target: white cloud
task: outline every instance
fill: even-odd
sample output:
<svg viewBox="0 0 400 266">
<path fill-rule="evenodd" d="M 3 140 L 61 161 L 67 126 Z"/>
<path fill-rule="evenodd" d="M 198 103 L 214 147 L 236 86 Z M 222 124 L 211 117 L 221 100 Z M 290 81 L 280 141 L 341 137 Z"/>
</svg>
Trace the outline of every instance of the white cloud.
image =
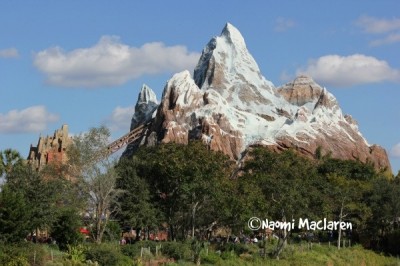
<svg viewBox="0 0 400 266">
<path fill-rule="evenodd" d="M 323 56 L 315 60 L 310 60 L 306 67 L 298 69 L 296 75 L 305 74 L 309 75 L 325 86 L 346 87 L 355 85 L 387 81 L 400 82 L 400 71 L 396 69 L 391 68 L 387 62 L 383 60 L 378 60 L 377 58 L 360 54 L 355 54 L 350 56 L 330 55 Z"/>
<path fill-rule="evenodd" d="M 88 48 L 81 48 L 66 52 L 59 47 L 54 47 L 46 49 L 35 54 L 34 61 L 34 65 L 42 72 L 46 75 L 47 82 L 53 85 L 67 87 L 93 87 L 116 86 L 146 74 L 157 74 L 169 72 L 175 72 L 187 69 L 193 69 L 200 56 L 200 53 L 189 52 L 185 46 L 178 45 L 174 46 L 167 46 L 160 42 L 147 43 L 139 47 L 131 47 L 120 42 L 119 38 L 114 36 L 103 36 L 96 45 Z"/>
<path fill-rule="evenodd" d="M 278 32 L 282 32 L 287 30 L 295 26 L 295 22 L 292 20 L 286 18 L 280 17 L 276 19 L 275 24 L 274 30 Z"/>
<path fill-rule="evenodd" d="M 400 18 L 386 19 L 381 19 L 373 17 L 367 16 L 362 16 L 356 21 L 356 25 L 360 26 L 363 30 L 364 32 L 369 33 L 377 34 L 382 33 L 386 33 L 391 31 L 398 30 L 400 29 Z"/>
<path fill-rule="evenodd" d="M 130 128 L 130 123 L 135 110 L 134 106 L 123 107 L 117 106 L 113 111 L 111 115 L 107 118 L 105 122 L 112 132 L 113 131 L 123 130 L 127 132 L 128 132 Z"/>
<path fill-rule="evenodd" d="M 20 110 L 12 110 L 5 114 L 0 113 L 0 133 L 16 133 L 37 132 L 44 131 L 47 127 L 47 123 L 57 122 L 59 118 L 58 115 L 50 113 L 46 110 L 45 106 L 39 105 L 30 107 Z"/>
<path fill-rule="evenodd" d="M 0 50 L 0 58 L 15 58 L 19 57 L 19 54 L 17 49 L 15 48 L 7 48 L 9 49 L 4 49 Z"/>
<path fill-rule="evenodd" d="M 391 150 L 391 155 L 394 157 L 399 157 L 400 159 L 400 143 L 397 143 Z"/>
<path fill-rule="evenodd" d="M 400 42 L 400 34 L 394 33 L 389 35 L 384 38 L 375 40 L 370 42 L 370 46 L 379 46 L 388 44 L 392 44 L 398 42 Z"/>
</svg>

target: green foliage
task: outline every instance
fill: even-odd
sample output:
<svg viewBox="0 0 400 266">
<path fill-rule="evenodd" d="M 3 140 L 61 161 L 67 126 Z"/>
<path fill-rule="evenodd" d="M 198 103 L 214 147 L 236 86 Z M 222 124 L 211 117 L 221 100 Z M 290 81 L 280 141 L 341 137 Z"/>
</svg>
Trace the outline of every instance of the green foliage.
<svg viewBox="0 0 400 266">
<path fill-rule="evenodd" d="M 23 162 L 22 157 L 18 151 L 11 149 L 5 149 L 4 151 L 0 151 L 0 178 L 4 173 L 6 178 L 6 179 L 9 183 L 13 181 L 12 179 L 13 179 L 12 173 L 16 171 L 19 168 L 23 166 Z"/>
<path fill-rule="evenodd" d="M 230 243 L 225 243 L 221 244 L 218 248 L 223 253 L 227 253 L 232 252 L 238 256 L 242 254 L 249 253 L 253 253 L 254 251 L 254 247 L 250 245 L 246 244 L 238 243 L 234 243 L 228 242 Z"/>
<path fill-rule="evenodd" d="M 162 243 L 162 246 L 161 251 L 163 255 L 176 260 L 186 259 L 190 259 L 191 255 L 191 248 L 190 244 L 181 242 L 165 242 L 167 243 Z"/>
<path fill-rule="evenodd" d="M 85 256 L 86 247 L 81 244 L 77 245 L 71 245 L 67 244 L 67 257 L 71 262 L 75 263 L 84 262 L 86 257 Z"/>
<path fill-rule="evenodd" d="M 233 260 L 237 258 L 238 257 L 236 253 L 235 254 L 234 250 L 230 250 L 232 251 L 226 251 L 221 254 L 221 258 L 224 260 Z M 240 253 L 243 254 L 245 253 Z"/>
<path fill-rule="evenodd" d="M 201 263 L 204 264 L 210 264 L 214 265 L 220 263 L 222 255 L 221 254 L 221 258 L 217 253 L 213 252 L 209 252 L 208 254 L 204 252 L 202 252 L 201 257 Z"/>
<path fill-rule="evenodd" d="M 22 194 L 25 201 L 26 208 L 28 208 L 30 217 L 25 219 L 29 222 L 29 230 L 34 231 L 37 229 L 48 229 L 55 219 L 58 211 L 57 203 L 61 201 L 60 193 L 63 189 L 62 180 L 50 178 L 45 178 L 42 174 L 37 172 L 27 165 L 23 165 L 15 169 L 8 176 L 7 186 L 14 191 Z"/>
<path fill-rule="evenodd" d="M 113 242 L 119 241 L 121 234 L 122 231 L 120 226 L 118 222 L 114 221 L 109 221 L 107 224 L 104 234 L 104 240 L 107 241 L 115 241 Z"/>
<path fill-rule="evenodd" d="M 82 234 L 79 231 L 79 229 L 82 225 L 82 219 L 77 210 L 68 208 L 62 208 L 56 220 L 51 227 L 51 234 L 52 238 L 56 240 L 56 242 L 60 248 L 64 250 L 68 247 L 68 250 L 71 245 L 76 245 L 83 242 L 84 238 Z"/>
<path fill-rule="evenodd" d="M 257 197 L 254 199 L 260 202 L 256 204 L 250 203 L 250 209 L 252 206 L 254 215 L 246 217 L 256 216 L 277 219 L 304 217 L 312 218 L 323 213 L 322 207 L 320 203 L 321 195 L 315 166 L 312 161 L 297 155 L 294 151 L 288 150 L 278 154 L 263 148 L 255 148 L 250 153 L 251 160 L 245 164 L 245 174 L 239 181 L 242 187 L 251 186 Z M 244 205 L 244 209 L 249 208 Z"/>
<path fill-rule="evenodd" d="M 149 250 L 155 254 L 156 246 L 164 245 L 162 244 L 157 242 L 151 241 L 140 241 L 133 244 L 125 245 L 121 246 L 121 251 L 124 255 L 129 257 L 132 258 L 136 258 L 140 257 L 141 253 L 141 248 L 151 249 Z"/>
<path fill-rule="evenodd" d="M 0 246 L 0 265 L 9 266 L 29 266 L 29 263 L 25 253 L 24 255 L 21 250 L 17 247 L 12 245 L 13 246 Z"/>
<path fill-rule="evenodd" d="M 8 243 L 19 242 L 23 240 L 27 235 L 29 231 L 30 227 L 30 210 L 27 202 L 24 196 L 21 192 L 16 191 L 12 191 L 10 187 L 5 184 L 0 192 L 0 241 Z"/>
<path fill-rule="evenodd" d="M 207 227 L 220 216 L 220 209 L 217 205 L 221 195 L 220 190 L 222 180 L 229 175 L 227 157 L 221 154 L 210 151 L 200 142 L 192 142 L 188 145 L 166 144 L 151 148 L 147 148 L 143 149 L 135 156 L 131 162 L 136 169 L 136 174 L 149 184 L 143 184 L 140 179 L 134 178 L 134 170 L 131 175 L 121 174 L 121 182 L 137 180 L 143 189 L 140 193 L 146 195 L 146 190 L 150 189 L 151 201 L 158 206 L 166 221 L 170 226 L 170 236 L 174 239 L 180 232 L 175 231 L 178 226 L 184 226 L 185 232 L 202 226 Z M 143 218 L 151 216 L 155 214 L 152 210 L 151 206 L 140 201 L 134 199 L 134 205 L 125 203 L 122 197 L 122 207 L 126 206 L 125 213 L 130 211 L 137 212 Z M 138 210 L 142 204 L 143 209 Z M 135 186 L 136 192 L 139 186 Z M 180 239 L 185 238 L 181 234 Z M 133 219 L 128 217 L 128 221 Z M 147 222 L 151 223 L 151 219 Z"/>
<path fill-rule="evenodd" d="M 360 162 L 361 161 L 343 160 L 330 158 L 322 161 L 318 168 L 318 172 L 322 175 L 326 176 L 333 173 L 337 174 L 339 176 L 343 176 L 350 179 L 359 180 L 370 180 L 376 177 L 376 172 L 372 164 L 367 163 L 367 164 Z"/>
<path fill-rule="evenodd" d="M 144 178 L 138 176 L 136 168 L 138 164 L 134 161 L 126 159 L 122 159 L 117 166 L 117 171 L 120 178 L 117 179 L 116 184 L 117 188 L 124 191 L 119 195 L 117 200 L 120 210 L 117 214 L 117 217 L 122 225 L 127 225 L 130 227 L 137 228 L 154 227 L 159 225 L 158 221 L 161 215 L 159 211 L 151 200 L 150 185 Z"/>
<path fill-rule="evenodd" d="M 0 245 L 0 265 L 8 265 L 12 266 L 16 265 L 20 266 L 31 265 L 44 265 L 46 258 L 46 252 L 43 246 L 30 243 L 21 243 L 17 244 Z"/>
<path fill-rule="evenodd" d="M 110 136 L 110 132 L 106 127 L 102 126 L 97 128 L 92 128 L 86 133 L 75 136 L 72 143 L 68 148 L 67 152 L 69 160 L 68 162 L 70 171 L 70 175 L 74 177 L 81 188 L 81 193 L 86 200 L 87 204 L 86 208 L 92 211 L 90 218 L 94 228 L 92 236 L 97 243 L 101 243 L 105 231 L 111 214 L 115 213 L 118 206 L 115 202 L 118 196 L 123 192 L 115 187 L 118 176 L 115 167 L 115 161 L 109 155 L 107 149 L 108 139 Z"/>
<path fill-rule="evenodd" d="M 86 259 L 94 262 L 98 262 L 100 266 L 116 266 L 129 265 L 133 264 L 133 261 L 122 254 L 119 249 L 119 246 L 115 246 L 106 244 L 95 244 L 90 246 L 85 252 Z"/>
</svg>

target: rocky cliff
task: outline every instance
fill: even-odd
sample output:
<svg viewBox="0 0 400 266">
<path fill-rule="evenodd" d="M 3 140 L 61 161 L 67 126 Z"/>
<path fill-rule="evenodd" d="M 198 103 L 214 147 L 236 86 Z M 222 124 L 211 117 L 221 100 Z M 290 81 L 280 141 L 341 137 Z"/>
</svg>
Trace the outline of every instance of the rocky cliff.
<svg viewBox="0 0 400 266">
<path fill-rule="evenodd" d="M 64 125 L 59 129 L 54 132 L 53 136 L 48 136 L 44 137 L 40 136 L 38 141 L 37 146 L 30 145 L 29 154 L 27 160 L 28 164 L 34 169 L 38 171 L 42 169 L 42 167 L 50 163 L 58 163 L 66 162 L 67 158 L 66 154 L 66 150 L 67 146 L 71 144 L 72 140 L 68 133 L 68 125 Z"/>
<path fill-rule="evenodd" d="M 313 81 L 311 77 L 301 76 L 283 86 L 277 87 L 263 77 L 257 64 L 249 52 L 242 36 L 236 28 L 228 23 L 224 28 L 220 36 L 212 38 L 203 50 L 192 77 L 187 70 L 176 74 L 166 83 L 159 105 L 153 91 L 145 85 L 141 90 L 132 120 L 131 129 L 144 122 L 152 121 L 145 135 L 139 140 L 129 145 L 124 155 L 129 156 L 141 145 L 154 145 L 158 143 L 176 142 L 186 144 L 191 139 L 200 139 L 213 150 L 221 151 L 236 160 L 240 160 L 247 147 L 254 145 L 262 145 L 278 151 L 284 149 L 292 148 L 309 157 L 314 157 L 318 147 L 324 153 L 336 158 L 347 159 L 355 159 L 365 162 L 372 161 L 377 169 L 390 169 L 390 164 L 385 150 L 377 145 L 370 145 L 360 133 L 356 122 L 351 116 L 343 114 L 335 97 L 324 88 Z"/>
</svg>

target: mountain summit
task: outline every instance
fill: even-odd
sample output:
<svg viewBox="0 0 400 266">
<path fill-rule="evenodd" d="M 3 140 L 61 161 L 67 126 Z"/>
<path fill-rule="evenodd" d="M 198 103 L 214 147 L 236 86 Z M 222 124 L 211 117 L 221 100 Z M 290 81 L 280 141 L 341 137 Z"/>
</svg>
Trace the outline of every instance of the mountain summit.
<svg viewBox="0 0 400 266">
<path fill-rule="evenodd" d="M 131 155 L 139 145 L 154 145 L 158 143 L 173 142 L 187 144 L 189 140 L 200 139 L 213 150 L 221 151 L 236 160 L 241 159 L 245 150 L 251 145 L 263 145 L 278 151 L 292 147 L 308 157 L 314 157 L 318 148 L 323 154 L 329 154 L 334 158 L 359 160 L 363 162 L 372 162 L 377 169 L 390 169 L 390 164 L 385 150 L 378 145 L 369 145 L 358 129 L 357 123 L 351 116 L 343 114 L 335 97 L 323 87 L 317 84 L 311 77 L 299 76 L 295 80 L 277 88 L 263 77 L 257 64 L 247 48 L 244 39 L 238 29 L 227 23 L 219 36 L 211 39 L 205 47 L 194 71 L 193 79 L 188 71 L 175 74 L 165 85 L 160 105 L 157 101 L 154 92 L 145 85 L 141 90 L 132 120 L 131 129 L 139 125 L 151 121 L 144 136 L 127 148 L 124 155 Z"/>
</svg>

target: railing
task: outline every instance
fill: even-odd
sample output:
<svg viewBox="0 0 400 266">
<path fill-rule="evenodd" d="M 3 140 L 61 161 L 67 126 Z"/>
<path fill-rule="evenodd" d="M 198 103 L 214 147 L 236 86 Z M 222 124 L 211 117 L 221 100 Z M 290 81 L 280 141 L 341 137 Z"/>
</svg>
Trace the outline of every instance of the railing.
<svg viewBox="0 0 400 266">
<path fill-rule="evenodd" d="M 147 131 L 147 127 L 151 124 L 153 120 L 145 124 L 142 124 L 135 128 L 131 131 L 130 132 L 114 141 L 107 146 L 107 152 L 110 154 L 114 153 L 122 148 L 127 145 L 137 140 L 143 136 L 146 132 Z"/>
</svg>

